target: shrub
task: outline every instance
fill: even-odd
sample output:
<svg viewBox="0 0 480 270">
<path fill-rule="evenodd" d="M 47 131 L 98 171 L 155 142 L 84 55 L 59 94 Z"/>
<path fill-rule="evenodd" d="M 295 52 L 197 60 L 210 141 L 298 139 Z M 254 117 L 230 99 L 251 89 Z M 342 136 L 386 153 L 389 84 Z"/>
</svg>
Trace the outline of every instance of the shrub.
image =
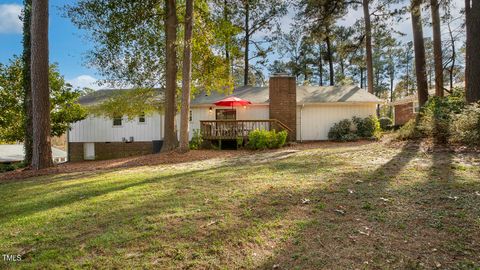
<svg viewBox="0 0 480 270">
<path fill-rule="evenodd" d="M 463 111 L 453 116 L 450 127 L 450 133 L 451 135 L 450 140 L 453 142 L 460 143 L 468 145 L 480 145 L 480 103 L 476 103 L 465 107 Z"/>
<path fill-rule="evenodd" d="M 352 121 L 348 119 L 344 119 L 339 122 L 334 124 L 329 131 L 328 136 L 329 140 L 343 141 L 346 139 L 347 135 L 354 132 L 353 127 Z"/>
<path fill-rule="evenodd" d="M 353 117 L 352 120 L 345 119 L 333 125 L 328 134 L 328 138 L 331 140 L 342 141 L 352 141 L 357 140 L 362 138 L 366 139 L 379 138 L 380 134 L 380 124 L 377 118 L 373 116 L 370 116 L 366 118 Z"/>
<path fill-rule="evenodd" d="M 413 140 L 421 138 L 424 136 L 421 132 L 417 127 L 417 123 L 416 119 L 411 119 L 406 123 L 398 130 L 396 135 L 396 139 L 401 140 Z"/>
<path fill-rule="evenodd" d="M 460 130 L 460 127 L 452 128 L 452 126 L 456 120 L 453 119 L 455 115 L 460 114 L 464 111 L 465 105 L 463 93 L 463 89 L 456 89 L 453 93 L 446 97 L 431 97 L 426 104 L 422 107 L 417 119 L 413 119 L 406 123 L 398 132 L 396 137 L 401 140 L 427 138 L 426 137 L 435 138 L 438 142 L 445 143 L 451 138 L 453 130 Z"/>
<path fill-rule="evenodd" d="M 4 164 L 0 164 L 0 173 L 16 170 L 21 168 L 25 168 L 26 166 L 26 164 L 22 162 L 17 162 L 19 163 Z"/>
<path fill-rule="evenodd" d="M 391 130 L 393 127 L 393 122 L 391 118 L 387 117 L 381 117 L 379 120 L 379 122 L 381 130 L 386 131 Z"/>
<path fill-rule="evenodd" d="M 276 132 L 275 130 L 268 131 L 264 129 L 257 129 L 250 132 L 248 138 L 248 142 L 247 146 L 252 149 L 257 150 L 257 149 L 264 150 L 262 149 L 280 148 L 285 144 L 287 136 L 287 131 Z"/>
<path fill-rule="evenodd" d="M 428 137 L 432 137 L 436 139 L 441 142 L 446 142 L 449 137 L 449 132 L 451 120 L 453 114 L 461 112 L 464 105 L 463 101 L 459 102 L 455 97 L 431 97 L 422 109 L 420 113 L 418 124 L 418 128 L 424 136 Z"/>
<path fill-rule="evenodd" d="M 237 149 L 241 148 L 243 147 L 243 143 L 244 141 L 243 137 L 237 137 L 236 141 L 237 143 Z"/>
<path fill-rule="evenodd" d="M 189 144 L 190 149 L 195 150 L 201 149 L 200 148 L 203 142 L 203 139 L 201 135 L 200 130 L 196 129 L 194 130 L 193 131 L 193 135 L 191 140 Z"/>
<path fill-rule="evenodd" d="M 368 138 L 366 139 L 375 138 L 379 138 L 381 129 L 380 128 L 380 124 L 378 118 L 374 116 L 370 116 L 366 118 L 363 118 L 353 117 L 353 123 L 355 124 L 356 128 L 356 135 L 360 138 Z"/>
</svg>

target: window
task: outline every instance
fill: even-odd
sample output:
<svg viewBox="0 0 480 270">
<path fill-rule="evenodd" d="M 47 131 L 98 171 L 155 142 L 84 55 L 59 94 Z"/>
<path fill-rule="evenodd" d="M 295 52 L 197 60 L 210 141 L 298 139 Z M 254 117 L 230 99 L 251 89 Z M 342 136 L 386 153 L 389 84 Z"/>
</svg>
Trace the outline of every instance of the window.
<svg viewBox="0 0 480 270">
<path fill-rule="evenodd" d="M 139 115 L 138 120 L 139 123 L 145 123 L 146 121 L 145 113 L 143 113 Z"/>
<path fill-rule="evenodd" d="M 193 118 L 192 114 L 192 110 L 190 110 L 189 113 L 189 120 L 191 123 L 192 120 L 192 116 Z"/>
<path fill-rule="evenodd" d="M 122 126 L 122 116 L 114 116 L 113 121 L 113 126 Z"/>
<path fill-rule="evenodd" d="M 236 120 L 236 110 L 234 109 L 216 109 L 216 120 Z"/>
<path fill-rule="evenodd" d="M 413 111 L 414 113 L 418 113 L 420 111 L 420 107 L 418 102 L 413 102 Z"/>
</svg>

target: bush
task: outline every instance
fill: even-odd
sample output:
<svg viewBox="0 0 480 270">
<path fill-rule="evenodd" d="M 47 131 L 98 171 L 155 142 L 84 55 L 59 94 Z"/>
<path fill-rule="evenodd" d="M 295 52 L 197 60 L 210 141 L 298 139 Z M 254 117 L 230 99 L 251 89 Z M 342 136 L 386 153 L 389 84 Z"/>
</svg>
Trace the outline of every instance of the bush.
<svg viewBox="0 0 480 270">
<path fill-rule="evenodd" d="M 381 130 L 386 131 L 391 130 L 393 127 L 393 122 L 391 118 L 387 117 L 381 117 L 379 120 L 379 122 Z"/>
<path fill-rule="evenodd" d="M 431 97 L 426 104 L 422 107 L 417 119 L 409 121 L 399 130 L 396 137 L 401 140 L 427 138 L 433 138 L 438 142 L 442 143 L 451 142 L 466 144 L 480 144 L 478 135 L 479 115 L 478 104 L 466 106 L 464 99 L 464 89 L 458 88 L 453 91 L 448 97 Z"/>
<path fill-rule="evenodd" d="M 431 97 L 422 109 L 420 113 L 418 124 L 418 128 L 424 137 L 431 137 L 436 139 L 441 142 L 446 142 L 449 137 L 451 118 L 454 114 L 461 112 L 464 106 L 463 100 L 459 101 L 456 97 Z"/>
<path fill-rule="evenodd" d="M 356 133 L 359 138 L 368 138 L 366 139 L 375 138 L 379 138 L 381 129 L 380 128 L 380 124 L 378 118 L 374 116 L 368 116 L 370 117 L 364 118 L 353 117 L 353 123 L 355 124 L 356 128 Z"/>
<path fill-rule="evenodd" d="M 349 134 L 350 134 L 354 133 L 353 124 L 349 119 L 344 119 L 339 122 L 334 124 L 329 131 L 328 136 L 330 140 L 342 141 L 346 141 Z"/>
<path fill-rule="evenodd" d="M 360 139 L 366 139 L 379 138 L 380 134 L 380 124 L 377 118 L 373 116 L 370 116 L 366 118 L 353 117 L 352 120 L 345 119 L 335 124 L 330 130 L 327 137 L 331 140 L 342 141 L 352 141 Z"/>
<path fill-rule="evenodd" d="M 21 162 L 17 162 L 19 163 L 4 164 L 0 164 L 0 173 L 16 170 L 21 168 L 25 168 L 26 167 L 25 163 Z"/>
<path fill-rule="evenodd" d="M 417 123 L 416 119 L 411 119 L 406 123 L 398 130 L 396 135 L 396 139 L 401 140 L 413 140 L 421 138 L 424 136 L 421 132 L 417 127 Z"/>
<path fill-rule="evenodd" d="M 275 130 L 268 131 L 263 129 L 256 129 L 249 133 L 248 138 L 248 142 L 247 146 L 251 149 L 257 150 L 258 149 L 262 150 L 265 149 L 279 148 L 283 146 L 286 142 L 287 136 L 287 131 L 276 132 Z"/>
<path fill-rule="evenodd" d="M 191 140 L 189 144 L 190 149 L 195 150 L 201 149 L 200 148 L 203 142 L 203 139 L 201 135 L 200 130 L 196 129 L 194 130 L 193 131 L 193 135 Z"/>
<path fill-rule="evenodd" d="M 452 119 L 450 127 L 450 141 L 457 143 L 460 143 L 468 145 L 480 145 L 480 103 L 476 103 L 465 107 L 465 109 L 459 113 L 452 116 Z"/>
</svg>

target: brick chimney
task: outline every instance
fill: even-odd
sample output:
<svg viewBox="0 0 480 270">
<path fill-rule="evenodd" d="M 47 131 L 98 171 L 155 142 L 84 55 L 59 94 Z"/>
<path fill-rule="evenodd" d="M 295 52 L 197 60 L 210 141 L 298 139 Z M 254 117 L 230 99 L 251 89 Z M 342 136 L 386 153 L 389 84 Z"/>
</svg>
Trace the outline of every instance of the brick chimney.
<svg viewBox="0 0 480 270">
<path fill-rule="evenodd" d="M 269 97 L 270 101 L 269 108 L 269 115 L 270 119 L 276 119 L 278 120 L 287 126 L 292 130 L 287 137 L 289 141 L 296 141 L 296 78 L 285 74 L 273 74 L 269 80 Z"/>
</svg>

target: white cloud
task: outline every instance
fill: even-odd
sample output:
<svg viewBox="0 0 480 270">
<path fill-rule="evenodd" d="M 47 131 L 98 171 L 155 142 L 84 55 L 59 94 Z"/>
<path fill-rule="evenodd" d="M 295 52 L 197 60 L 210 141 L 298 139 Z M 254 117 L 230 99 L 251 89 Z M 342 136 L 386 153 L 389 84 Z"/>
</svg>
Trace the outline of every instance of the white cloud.
<svg viewBox="0 0 480 270">
<path fill-rule="evenodd" d="M 0 33 L 22 33 L 22 22 L 19 17 L 21 15 L 22 7 L 21 5 L 13 4 L 0 4 Z"/>
<path fill-rule="evenodd" d="M 95 78 L 89 75 L 81 75 L 67 81 L 75 88 L 82 88 L 86 87 L 97 90 L 101 88 L 100 87 L 98 84 L 98 80 Z"/>
</svg>

